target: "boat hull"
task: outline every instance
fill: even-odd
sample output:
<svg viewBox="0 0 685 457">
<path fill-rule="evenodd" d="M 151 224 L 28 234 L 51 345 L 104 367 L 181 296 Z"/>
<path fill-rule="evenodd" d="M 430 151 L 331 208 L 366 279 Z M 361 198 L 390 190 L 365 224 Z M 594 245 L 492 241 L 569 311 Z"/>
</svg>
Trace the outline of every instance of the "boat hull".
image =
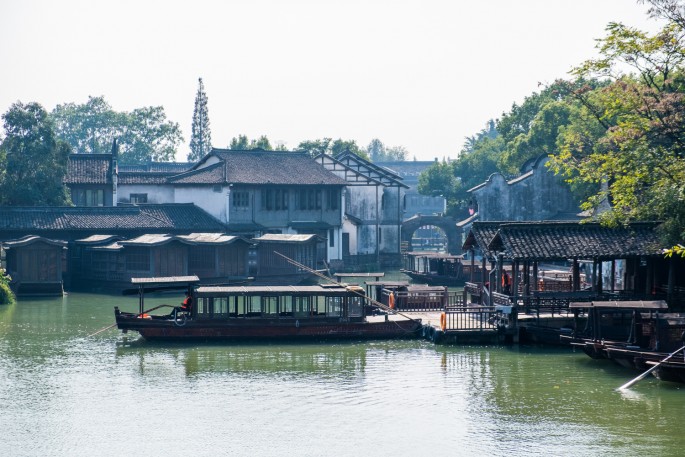
<svg viewBox="0 0 685 457">
<path fill-rule="evenodd" d="M 185 340 L 218 341 L 272 340 L 277 339 L 302 340 L 373 339 L 414 338 L 419 336 L 422 326 L 420 321 L 412 320 L 389 320 L 349 322 L 309 322 L 305 320 L 283 319 L 267 322 L 262 319 L 254 319 L 252 323 L 247 319 L 213 321 L 205 320 L 188 320 L 182 323 L 169 318 L 138 318 L 136 314 L 116 312 L 115 316 L 118 328 L 125 332 L 136 331 L 147 340 Z"/>
</svg>

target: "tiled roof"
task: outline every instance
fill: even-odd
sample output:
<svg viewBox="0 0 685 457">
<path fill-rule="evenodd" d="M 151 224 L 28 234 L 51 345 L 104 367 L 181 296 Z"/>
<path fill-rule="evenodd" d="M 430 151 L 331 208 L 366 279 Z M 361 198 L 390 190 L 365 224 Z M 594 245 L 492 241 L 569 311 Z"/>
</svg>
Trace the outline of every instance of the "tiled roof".
<svg viewBox="0 0 685 457">
<path fill-rule="evenodd" d="M 141 231 L 146 229 L 165 230 L 216 232 L 225 231 L 225 226 L 219 221 L 193 204 L 169 204 L 107 207 L 0 207 L 0 230 L 28 231 L 35 230 L 87 230 L 110 231 L 125 229 Z"/>
<path fill-rule="evenodd" d="M 70 154 L 67 166 L 67 172 L 64 179 L 65 184 L 112 184 L 111 154 Z"/>
<path fill-rule="evenodd" d="M 46 244 L 63 247 L 67 247 L 67 242 L 62 240 L 55 240 L 33 235 L 28 235 L 19 239 L 7 241 L 3 243 L 4 249 L 9 249 L 33 244 L 37 242 L 42 242 Z"/>
<path fill-rule="evenodd" d="M 168 181 L 175 184 L 226 184 L 227 182 L 225 175 L 225 167 L 223 163 L 216 163 L 205 167 L 193 170 L 192 170 L 182 174 L 170 177 Z"/>
<path fill-rule="evenodd" d="M 474 221 L 463 245 L 463 250 L 476 249 L 481 249 L 488 258 L 493 254 L 488 250 L 488 246 L 498 231 L 503 222 L 490 222 Z"/>
<path fill-rule="evenodd" d="M 169 178 L 176 175 L 178 173 L 161 173 L 139 172 L 125 172 L 119 171 L 118 176 L 118 184 L 122 185 L 129 184 L 167 184 Z"/>
<path fill-rule="evenodd" d="M 189 170 L 196 164 L 192 162 L 151 162 L 146 164 L 119 164 L 118 168 L 120 173 L 123 172 L 127 173 L 132 172 L 140 172 L 161 173 L 178 174 Z"/>
<path fill-rule="evenodd" d="M 562 260 L 574 258 L 585 259 L 603 259 L 626 258 L 640 256 L 662 256 L 658 238 L 655 232 L 656 223 L 635 223 L 626 228 L 608 228 L 595 223 L 552 222 L 536 223 L 510 223 L 502 224 L 497 234 L 490 242 L 488 248 L 492 251 L 503 252 L 506 258 L 513 259 Z"/>
<path fill-rule="evenodd" d="M 265 234 L 257 238 L 253 238 L 253 241 L 260 242 L 279 242 L 302 243 L 309 242 L 319 238 L 317 235 L 311 234 Z"/>
<path fill-rule="evenodd" d="M 290 185 L 334 185 L 345 186 L 346 182 L 327 170 L 305 153 L 299 152 L 265 151 L 239 151 L 220 149 L 213 149 L 209 156 L 216 156 L 222 163 L 203 168 L 199 168 L 170 179 L 174 184 L 229 184 Z"/>
<path fill-rule="evenodd" d="M 187 171 L 191 169 L 195 164 L 190 162 L 156 162 L 152 163 L 137 165 L 119 165 L 118 170 L 118 184 L 167 184 L 169 178 Z"/>
</svg>

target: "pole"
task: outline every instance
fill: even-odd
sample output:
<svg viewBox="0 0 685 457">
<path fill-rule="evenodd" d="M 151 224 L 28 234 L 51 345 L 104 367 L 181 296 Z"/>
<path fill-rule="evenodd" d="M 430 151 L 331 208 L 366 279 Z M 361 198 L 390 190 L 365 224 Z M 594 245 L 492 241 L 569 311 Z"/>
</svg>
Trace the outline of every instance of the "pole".
<svg viewBox="0 0 685 457">
<path fill-rule="evenodd" d="M 675 351 L 646 371 L 637 377 L 625 384 L 619 387 L 618 390 L 623 390 L 628 388 L 643 379 L 649 374 L 657 368 L 663 363 L 667 361 L 677 353 L 685 349 L 685 345 Z"/>
</svg>

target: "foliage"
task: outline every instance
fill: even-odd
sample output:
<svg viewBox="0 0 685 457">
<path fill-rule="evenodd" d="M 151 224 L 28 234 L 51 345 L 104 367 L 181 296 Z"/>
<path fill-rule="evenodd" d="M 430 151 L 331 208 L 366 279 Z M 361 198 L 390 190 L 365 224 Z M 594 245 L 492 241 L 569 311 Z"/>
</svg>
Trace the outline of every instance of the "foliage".
<svg viewBox="0 0 685 457">
<path fill-rule="evenodd" d="M 75 153 L 109 153 L 115 138 L 119 146 L 119 162 L 124 163 L 146 163 L 152 161 L 168 161 L 173 160 L 178 146 L 183 140 L 178 124 L 167 120 L 163 107 L 147 107 L 135 109 L 131 112 L 117 112 L 101 97 L 90 97 L 86 103 L 80 105 L 72 103 L 57 105 L 50 115 L 54 122 L 56 135 L 70 144 Z"/>
<path fill-rule="evenodd" d="M 6 135 L 0 147 L 0 205 L 19 206 L 64 205 L 70 204 L 69 191 L 63 183 L 66 172 L 70 146 L 65 142 L 57 138 L 53 129 L 54 125 L 45 109 L 38 103 L 24 104 L 18 101 L 2 116 Z"/>
<path fill-rule="evenodd" d="M 301 151 L 306 152 L 313 157 L 314 157 L 320 154 L 326 154 L 334 156 L 334 157 L 348 152 L 356 155 L 368 161 L 369 157 L 365 151 L 359 148 L 359 147 L 354 140 L 344 140 L 340 139 L 334 140 L 330 138 L 324 138 L 322 139 L 301 141 L 297 149 Z"/>
<path fill-rule="evenodd" d="M 447 200 L 447 214 L 452 216 L 455 212 L 455 194 L 461 188 L 461 184 L 458 178 L 454 175 L 454 171 L 451 163 L 443 160 L 441 163 L 437 161 L 419 175 L 418 185 L 417 189 L 421 195 L 442 196 Z"/>
<path fill-rule="evenodd" d="M 680 255 L 680 256 L 685 258 L 685 246 L 678 244 L 680 245 L 676 245 L 671 248 L 664 251 L 664 253 L 666 257 L 670 257 L 674 255 Z"/>
<path fill-rule="evenodd" d="M 15 301 L 15 297 L 9 285 L 9 277 L 3 269 L 0 269 L 0 305 L 13 304 Z"/>
<path fill-rule="evenodd" d="M 396 146 L 388 148 L 378 139 L 373 139 L 367 147 L 366 152 L 372 162 L 397 161 L 405 161 L 410 153 L 402 146 Z"/>
<path fill-rule="evenodd" d="M 274 148 L 266 135 L 262 135 L 257 139 L 249 140 L 246 135 L 240 135 L 237 137 L 233 137 L 227 149 L 236 150 L 252 150 L 259 149 L 267 151 L 286 151 L 286 147 L 281 144 Z"/>
<path fill-rule="evenodd" d="M 597 209 L 605 202 L 612 204 L 601 216 L 601 220 L 610 225 L 624 224 L 633 220 L 662 220 L 664 242 L 674 243 L 685 238 L 685 77 L 683 65 L 685 61 L 685 30 L 677 22 L 671 22 L 653 35 L 614 22 L 607 27 L 608 36 L 598 42 L 600 57 L 585 62 L 573 71 L 580 76 L 605 76 L 611 81 L 609 85 L 593 90 L 582 89 L 574 91 L 574 96 L 584 107 L 585 118 L 590 117 L 604 128 L 604 134 L 593 141 L 580 141 L 567 133 L 561 141 L 561 153 L 552 160 L 553 167 L 566 175 L 571 182 L 604 184 L 600 190 L 585 201 L 584 208 Z M 621 71 L 627 66 L 635 72 L 627 75 Z"/>
<path fill-rule="evenodd" d="M 199 78 L 198 90 L 196 95 L 192 123 L 192 130 L 190 144 L 190 152 L 187 159 L 194 162 L 198 161 L 211 151 L 211 132 L 207 104 L 207 96 L 204 89 L 202 78 Z"/>
</svg>

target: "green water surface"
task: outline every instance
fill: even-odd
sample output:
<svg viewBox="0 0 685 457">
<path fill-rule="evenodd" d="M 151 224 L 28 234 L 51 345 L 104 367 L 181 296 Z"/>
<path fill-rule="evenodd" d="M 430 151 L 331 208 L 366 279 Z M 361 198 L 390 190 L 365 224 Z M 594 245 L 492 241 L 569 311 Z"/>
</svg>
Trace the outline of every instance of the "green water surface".
<svg viewBox="0 0 685 457">
<path fill-rule="evenodd" d="M 574 456 L 682 456 L 685 452 L 685 391 L 682 386 L 648 378 L 622 394 L 614 389 L 638 374 L 603 361 L 595 361 L 569 348 L 437 346 L 425 341 L 380 341 L 325 344 L 191 344 L 149 344 L 133 334 L 123 335 L 113 328 L 90 338 L 89 334 L 113 323 L 113 306 L 136 311 L 137 298 L 76 293 L 61 298 L 26 300 L 0 309 L 0 456 L 194 456 L 498 456 L 563 455 Z M 181 296 L 167 295 L 147 299 L 146 305 L 179 304 Z"/>
</svg>

